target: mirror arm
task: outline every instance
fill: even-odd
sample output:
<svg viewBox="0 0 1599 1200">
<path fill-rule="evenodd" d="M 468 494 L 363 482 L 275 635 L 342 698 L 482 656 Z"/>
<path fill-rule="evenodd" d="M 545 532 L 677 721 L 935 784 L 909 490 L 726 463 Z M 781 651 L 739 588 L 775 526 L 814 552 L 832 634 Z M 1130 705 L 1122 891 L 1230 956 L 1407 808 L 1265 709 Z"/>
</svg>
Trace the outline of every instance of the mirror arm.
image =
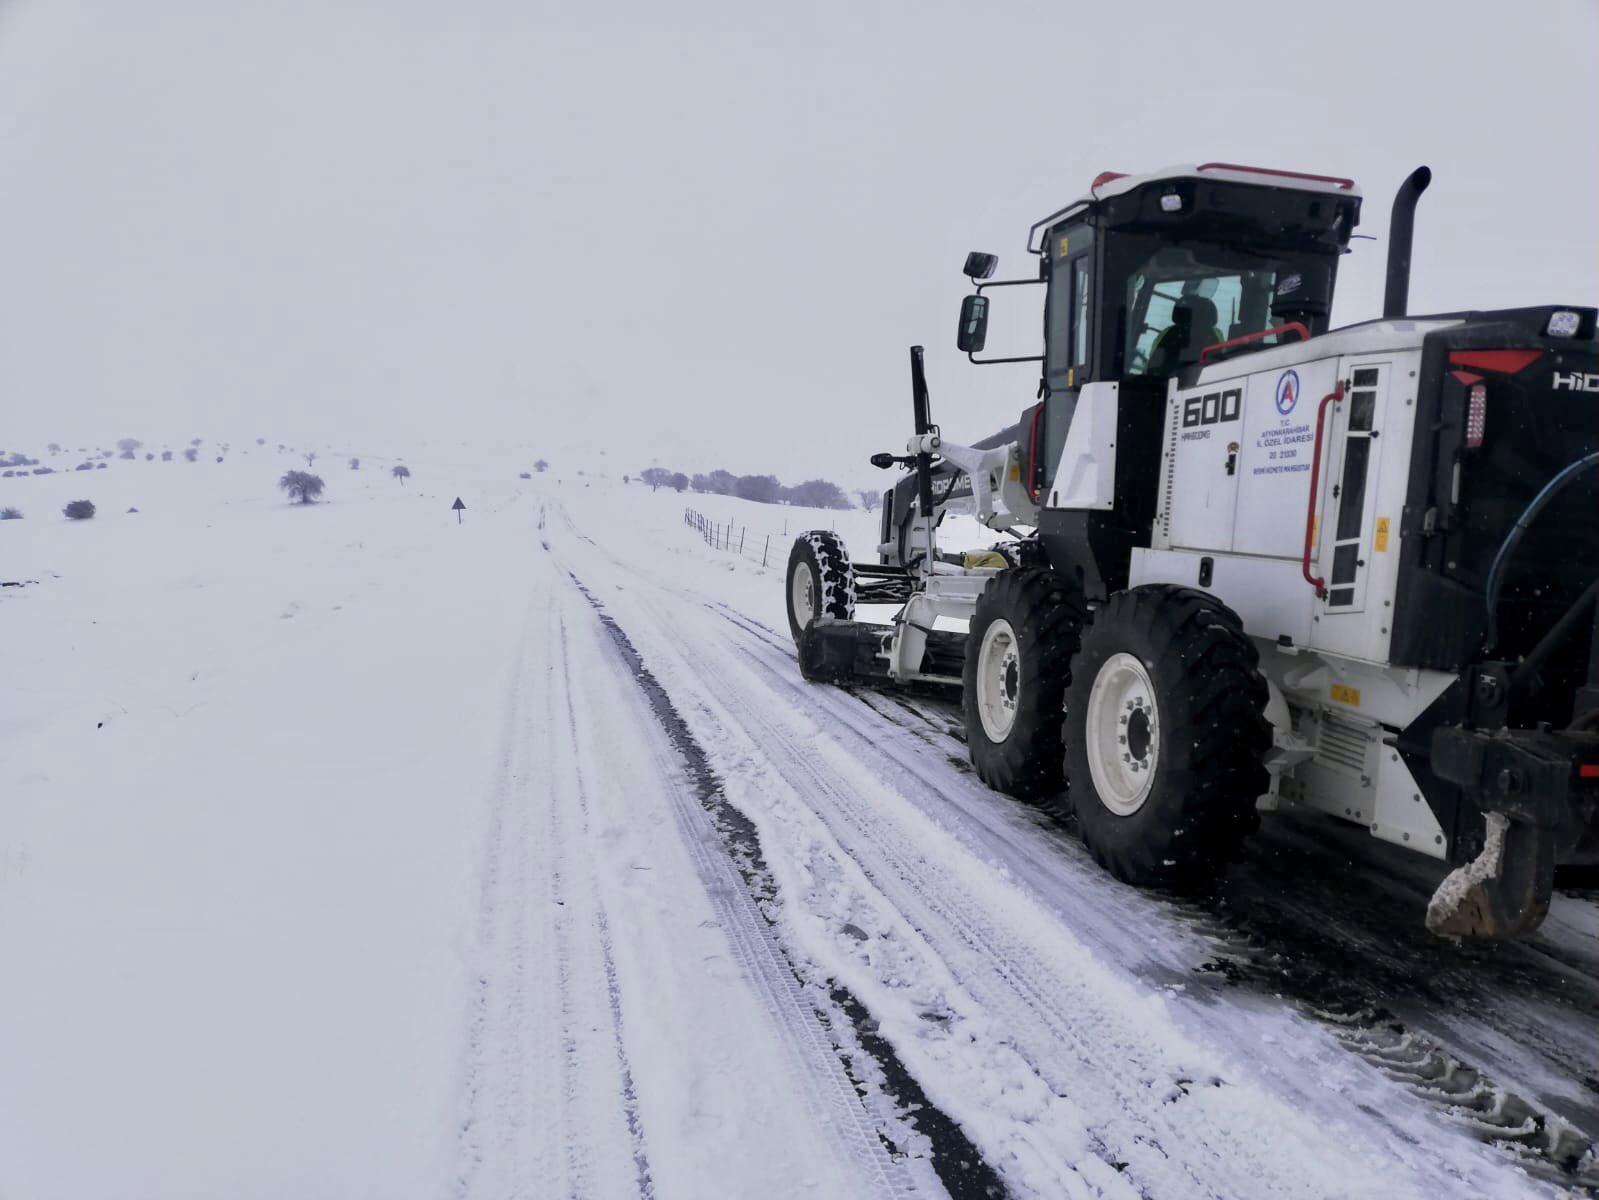
<svg viewBox="0 0 1599 1200">
<path fill-rule="evenodd" d="M 1039 285 L 1048 282 L 1043 279 L 1014 279 L 1010 280 L 988 281 L 978 282 L 974 281 L 976 294 L 981 294 L 986 288 L 995 287 L 1012 286 Z"/>
<path fill-rule="evenodd" d="M 1044 362 L 1044 355 L 1017 357 L 987 358 L 978 358 L 972 353 L 968 351 L 967 356 L 972 363 L 980 365 L 989 365 L 1011 363 Z"/>
<path fill-rule="evenodd" d="M 971 352 L 967 352 L 968 360 L 977 365 L 989 365 L 1043 361 L 1043 355 L 1033 356 L 988 358 L 978 358 Z M 979 282 L 975 284 L 976 294 L 981 294 L 985 288 L 993 287 L 1038 285 L 1046 283 L 1045 278 L 1031 279 L 1019 279 Z"/>
</svg>

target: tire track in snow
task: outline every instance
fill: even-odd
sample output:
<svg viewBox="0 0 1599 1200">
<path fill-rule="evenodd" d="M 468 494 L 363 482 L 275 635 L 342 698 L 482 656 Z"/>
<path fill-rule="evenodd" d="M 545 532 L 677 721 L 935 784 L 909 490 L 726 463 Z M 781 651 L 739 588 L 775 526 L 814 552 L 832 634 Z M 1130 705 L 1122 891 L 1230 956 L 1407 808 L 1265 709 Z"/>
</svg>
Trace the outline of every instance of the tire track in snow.
<svg viewBox="0 0 1599 1200">
<path fill-rule="evenodd" d="M 911 1195 L 917 1190 L 897 1158 L 901 1156 L 892 1136 L 879 1127 L 862 1104 L 864 1088 L 841 1033 L 812 998 L 760 903 L 771 887 L 753 825 L 729 802 L 706 754 L 660 684 L 644 665 L 626 634 L 576 575 L 571 581 L 593 607 L 626 668 L 657 717 L 698 796 L 698 803 L 674 788 L 674 805 L 685 843 L 718 910 L 745 976 L 762 992 L 767 1010 L 784 1031 L 799 1061 L 798 1077 L 814 1112 L 843 1134 L 847 1152 L 877 1185 L 873 1195 Z M 900 1085 L 906 1123 L 932 1138 L 934 1169 L 952 1197 L 1003 1197 L 1005 1186 L 958 1126 L 931 1103 L 912 1077 L 884 1046 L 878 1050 L 879 1066 L 890 1082 Z M 840 1008 L 866 1010 L 839 987 Z M 675 764 L 663 764 L 668 775 Z"/>
<path fill-rule="evenodd" d="M 608 918 L 603 903 L 591 879 L 592 902 L 602 962 L 612 1038 L 621 1085 L 624 1113 L 631 1141 L 639 1196 L 644 1200 L 650 1200 L 655 1194 L 632 1067 L 626 1052 L 623 1030 L 622 1000 Z M 589 783 L 580 759 L 575 764 L 578 785 L 577 802 L 580 818 L 580 833 L 586 837 L 589 832 Z M 561 653 L 566 697 L 573 692 L 572 658 L 565 619 L 560 619 Z M 566 709 L 569 737 L 574 747 L 580 740 L 575 706 L 567 702 Z"/>
<path fill-rule="evenodd" d="M 467 1034 L 467 1073 L 463 1086 L 454 1193 L 458 1198 L 557 1193 L 574 1198 L 631 1192 L 648 1199 L 654 1192 L 629 1062 L 625 1050 L 609 928 L 594 885 L 575 885 L 568 870 L 575 835 L 586 825 L 586 800 L 575 740 L 550 736 L 571 719 L 569 654 L 564 620 L 552 604 L 538 646 L 557 653 L 534 685 L 530 628 L 524 627 L 507 702 L 499 767 L 487 816 L 474 960 L 477 966 Z M 604 1025 L 595 1024 L 585 1000 L 609 994 Z M 529 719 L 530 692 L 542 691 L 542 711 Z M 580 830 L 573 831 L 568 807 L 576 807 Z M 624 1159 L 632 1164 L 631 1177 L 620 1175 Z"/>
<path fill-rule="evenodd" d="M 515 1164 L 527 1116 L 536 1107 L 523 1068 L 532 1057 L 521 1042 L 526 1033 L 548 1027 L 535 1011 L 528 987 L 530 947 L 523 896 L 531 886 L 520 792 L 531 771 L 528 744 L 520 732 L 526 705 L 528 630 L 524 625 L 506 703 L 499 764 L 486 826 L 474 956 L 474 985 L 467 1039 L 467 1075 L 463 1088 L 463 1115 L 458 1134 L 458 1163 L 453 1194 L 460 1199 L 474 1195 L 486 1162 Z"/>
</svg>

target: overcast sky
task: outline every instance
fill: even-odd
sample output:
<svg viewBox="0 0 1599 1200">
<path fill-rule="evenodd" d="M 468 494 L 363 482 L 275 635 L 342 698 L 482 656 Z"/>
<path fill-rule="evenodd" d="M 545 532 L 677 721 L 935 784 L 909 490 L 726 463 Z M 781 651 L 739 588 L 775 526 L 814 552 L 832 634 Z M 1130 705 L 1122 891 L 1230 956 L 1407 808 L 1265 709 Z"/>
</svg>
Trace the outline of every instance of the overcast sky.
<svg viewBox="0 0 1599 1200">
<path fill-rule="evenodd" d="M 217 3 L 212 0 L 0 0 L 0 447 L 37 449 L 44 439 L 108 444 L 116 436 L 317 439 L 375 452 L 427 441 L 528 442 L 554 458 L 609 444 L 616 471 L 649 463 L 878 482 L 864 458 L 908 433 L 907 344 L 926 343 L 936 416 L 952 438 L 974 440 L 1015 417 L 1037 384 L 1029 368 L 971 368 L 952 346 L 966 249 L 998 251 L 1003 274 L 1031 269 L 1022 249 L 1028 224 L 1082 192 L 1095 173 L 1221 159 L 1356 177 L 1368 196 L 1361 232 L 1384 238 L 1392 188 L 1422 161 L 1436 174 L 1418 215 L 1412 311 L 1599 299 L 1599 0 L 1172 4 L 645 3 L 556 7 L 481 0 Z M 1380 307 L 1383 240 L 1344 260 L 1335 320 L 1359 321 Z M 997 294 L 1036 327 L 1036 291 Z"/>
</svg>

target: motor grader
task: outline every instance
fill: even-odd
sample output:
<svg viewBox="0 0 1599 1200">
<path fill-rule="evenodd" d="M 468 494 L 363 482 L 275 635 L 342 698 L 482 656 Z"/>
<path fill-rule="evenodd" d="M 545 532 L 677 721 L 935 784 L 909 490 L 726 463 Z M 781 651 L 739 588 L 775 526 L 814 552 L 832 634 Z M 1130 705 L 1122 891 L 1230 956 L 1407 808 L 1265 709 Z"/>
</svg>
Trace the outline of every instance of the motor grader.
<svg viewBox="0 0 1599 1200">
<path fill-rule="evenodd" d="M 1413 214 L 1431 173 L 1415 171 L 1394 198 L 1382 317 L 1333 330 L 1328 323 L 1338 264 L 1359 221 L 1362 195 L 1350 179 L 1214 162 L 1138 175 L 1100 174 L 1086 194 L 1030 227 L 1037 276 L 995 280 L 996 256 L 970 254 L 956 345 L 974 362 L 1037 363 L 1039 391 L 1016 425 L 971 445 L 953 443 L 932 420 L 921 347 L 910 350 L 914 431 L 904 450 L 872 458 L 902 475 L 884 496 L 876 552 L 856 562 L 836 534 L 809 531 L 794 542 L 785 583 L 802 673 L 813 680 L 958 686 L 975 772 L 999 791 L 1071 811 L 1094 858 L 1130 884 L 1187 889 L 1215 879 L 1267 811 L 1314 810 L 1449 866 L 1426 917 L 1438 934 L 1509 937 L 1535 929 L 1547 911 L 1557 868 L 1599 862 L 1599 356 L 1595 308 L 1566 304 L 1418 316 L 1407 313 Z M 992 292 L 1026 284 L 1043 288 L 1043 354 L 985 357 Z M 970 513 L 1006 540 L 978 559 L 939 551 L 939 523 L 951 513 Z M 886 621 L 858 620 L 857 606 L 895 605 Z"/>
</svg>

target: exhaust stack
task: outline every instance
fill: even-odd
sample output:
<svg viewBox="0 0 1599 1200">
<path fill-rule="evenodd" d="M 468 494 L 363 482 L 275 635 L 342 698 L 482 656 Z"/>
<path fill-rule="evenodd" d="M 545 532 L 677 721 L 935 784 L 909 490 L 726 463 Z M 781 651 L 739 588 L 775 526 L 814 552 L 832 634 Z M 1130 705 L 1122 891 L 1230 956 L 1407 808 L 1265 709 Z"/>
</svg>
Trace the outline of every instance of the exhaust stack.
<svg viewBox="0 0 1599 1200">
<path fill-rule="evenodd" d="M 1383 318 L 1406 317 L 1408 310 L 1408 296 L 1415 209 L 1420 196 L 1431 183 L 1431 170 L 1426 166 L 1420 166 L 1407 177 L 1396 193 L 1391 212 Z"/>
</svg>

